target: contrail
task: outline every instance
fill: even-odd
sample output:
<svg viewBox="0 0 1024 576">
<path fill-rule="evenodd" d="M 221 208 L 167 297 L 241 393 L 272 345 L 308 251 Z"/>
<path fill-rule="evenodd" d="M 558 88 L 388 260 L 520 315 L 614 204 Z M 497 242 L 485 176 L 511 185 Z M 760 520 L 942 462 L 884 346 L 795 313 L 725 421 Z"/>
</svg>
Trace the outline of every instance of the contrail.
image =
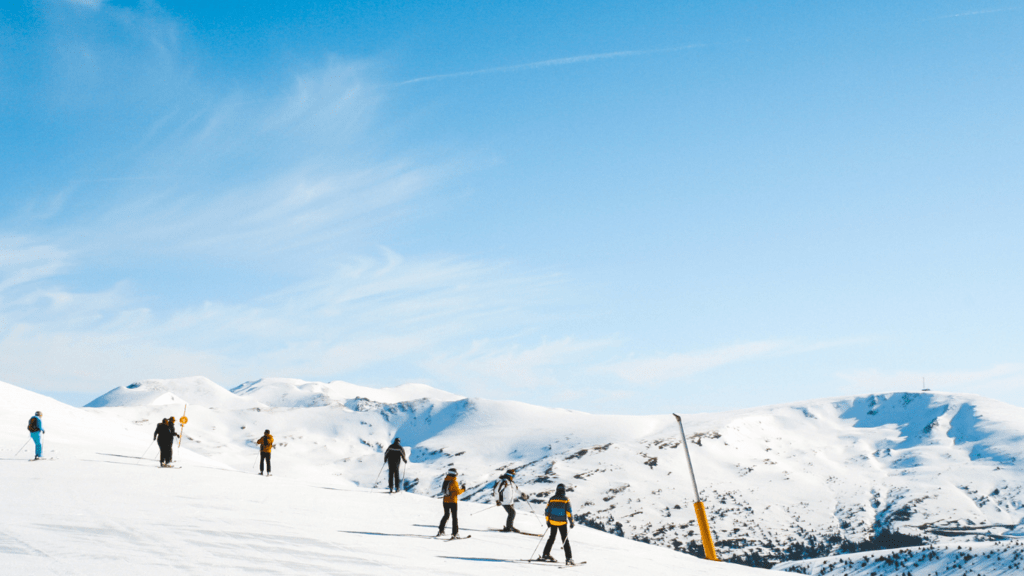
<svg viewBox="0 0 1024 576">
<path fill-rule="evenodd" d="M 1014 6 L 1009 8 L 1005 8 L 981 10 L 961 13 L 938 17 L 934 19 L 944 19 L 951 18 L 972 16 L 1000 12 L 1018 10 Z"/>
<path fill-rule="evenodd" d="M 426 76 L 400 82 L 396 85 L 403 85 L 422 82 L 492 73 L 509 72 L 553 66 L 559 66 L 591 61 L 606 59 L 672 52 L 702 47 L 702 43 L 684 46 L 647 50 L 623 51 L 568 57 L 514 65 L 482 69 L 478 70 Z"/>
</svg>

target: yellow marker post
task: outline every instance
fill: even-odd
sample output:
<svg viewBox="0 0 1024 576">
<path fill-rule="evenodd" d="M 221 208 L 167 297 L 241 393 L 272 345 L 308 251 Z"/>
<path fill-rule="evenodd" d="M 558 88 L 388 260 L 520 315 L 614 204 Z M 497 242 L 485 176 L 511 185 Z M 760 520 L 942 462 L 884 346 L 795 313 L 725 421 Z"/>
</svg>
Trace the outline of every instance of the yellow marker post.
<svg viewBox="0 0 1024 576">
<path fill-rule="evenodd" d="M 188 420 L 187 416 L 185 414 L 187 411 L 187 403 L 183 410 L 183 414 L 179 421 L 182 426 L 181 430 L 182 434 L 179 435 L 179 449 L 181 444 L 183 436 L 183 429 L 185 424 L 187 424 Z"/>
<path fill-rule="evenodd" d="M 694 507 L 700 531 L 706 559 L 718 561 L 704 505 L 700 498 L 691 458 L 689 452 L 685 433 L 680 416 L 676 414 L 672 414 L 676 419 L 679 426 L 682 437 L 682 441 L 688 465 L 695 496 L 695 500 Z"/>
</svg>

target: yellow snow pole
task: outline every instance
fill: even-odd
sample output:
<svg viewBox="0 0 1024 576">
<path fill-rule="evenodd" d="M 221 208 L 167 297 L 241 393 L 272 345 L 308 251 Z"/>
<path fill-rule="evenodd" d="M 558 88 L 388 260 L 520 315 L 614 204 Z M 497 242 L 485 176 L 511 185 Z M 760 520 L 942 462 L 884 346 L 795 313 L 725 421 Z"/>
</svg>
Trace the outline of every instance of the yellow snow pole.
<svg viewBox="0 0 1024 576">
<path fill-rule="evenodd" d="M 181 431 L 183 434 L 183 429 L 185 424 L 187 424 L 188 420 L 185 414 L 187 411 L 187 403 L 183 409 L 183 414 L 179 421 L 182 426 Z M 179 435 L 179 449 L 180 447 L 183 436 L 184 435 Z"/>
<path fill-rule="evenodd" d="M 682 442 L 688 465 L 695 496 L 695 500 L 694 507 L 700 531 L 706 559 L 718 561 L 704 505 L 700 498 L 691 458 L 689 452 L 685 434 L 680 416 L 676 414 L 672 414 L 676 419 L 679 426 L 682 437 Z"/>
</svg>

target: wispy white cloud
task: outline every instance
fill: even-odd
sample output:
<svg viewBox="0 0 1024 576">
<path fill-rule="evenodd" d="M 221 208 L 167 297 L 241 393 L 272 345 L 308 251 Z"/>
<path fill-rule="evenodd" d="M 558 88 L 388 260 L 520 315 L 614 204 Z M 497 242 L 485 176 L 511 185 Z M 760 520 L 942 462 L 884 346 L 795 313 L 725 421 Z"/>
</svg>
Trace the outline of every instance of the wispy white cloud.
<svg viewBox="0 0 1024 576">
<path fill-rule="evenodd" d="M 1013 7 L 1009 7 L 1005 8 L 1001 8 L 981 10 L 971 11 L 937 17 L 936 19 L 942 19 L 966 17 L 982 15 L 1015 10 L 1019 8 Z"/>
<path fill-rule="evenodd" d="M 715 349 L 686 353 L 676 353 L 665 356 L 631 359 L 607 365 L 604 369 L 631 383 L 654 383 L 677 379 L 683 379 L 714 368 L 770 355 L 791 347 L 792 343 L 777 341 L 762 341 L 739 344 Z"/>
<path fill-rule="evenodd" d="M 67 266 L 68 252 L 53 245 L 34 243 L 25 237 L 9 236 L 0 238 L 0 298 L 3 298 L 4 292 L 16 286 L 55 276 Z"/>
<path fill-rule="evenodd" d="M 970 371 L 950 371 L 946 372 L 905 370 L 892 372 L 885 372 L 877 370 L 867 370 L 837 374 L 840 378 L 852 384 L 858 392 L 883 392 L 909 390 L 919 390 L 923 384 L 932 390 L 944 392 L 966 392 L 992 396 L 1021 398 L 1024 393 L 1024 363 L 1002 363 L 985 369 Z"/>
<path fill-rule="evenodd" d="M 621 51 L 592 54 L 546 60 L 514 65 L 495 67 L 470 71 L 441 74 L 420 77 L 400 82 L 396 85 L 403 85 L 431 81 L 495 73 L 514 72 L 556 66 L 563 66 L 600 60 L 639 56 L 680 51 L 703 47 L 700 43 L 692 45 L 646 50 Z"/>
<path fill-rule="evenodd" d="M 757 341 L 698 351 L 624 360 L 603 365 L 596 369 L 601 372 L 609 372 L 629 382 L 640 384 L 655 384 L 675 380 L 683 380 L 703 372 L 727 365 L 786 355 L 802 354 L 832 348 L 863 343 L 863 339 L 846 340 L 811 343 L 801 343 L 789 341 Z"/>
<path fill-rule="evenodd" d="M 436 354 L 422 364 L 430 373 L 443 380 L 459 383 L 477 390 L 511 390 L 516 391 L 548 386 L 552 393 L 564 391 L 566 381 L 559 376 L 559 371 L 588 359 L 596 351 L 609 346 L 609 341 L 581 341 L 566 337 L 529 347 L 487 340 L 475 340 L 467 350 L 457 354 Z"/>
<path fill-rule="evenodd" d="M 90 8 L 97 9 L 103 6 L 106 2 L 106 0 L 64 0 L 68 3 L 76 5 L 86 6 Z"/>
</svg>

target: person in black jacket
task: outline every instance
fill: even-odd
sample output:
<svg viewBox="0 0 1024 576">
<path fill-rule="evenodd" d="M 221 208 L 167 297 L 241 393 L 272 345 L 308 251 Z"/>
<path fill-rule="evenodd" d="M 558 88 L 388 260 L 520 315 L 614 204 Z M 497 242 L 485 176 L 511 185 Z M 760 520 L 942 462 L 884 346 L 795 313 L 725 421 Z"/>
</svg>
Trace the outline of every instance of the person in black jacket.
<svg viewBox="0 0 1024 576">
<path fill-rule="evenodd" d="M 154 440 L 156 440 L 160 449 L 160 463 L 161 467 L 165 467 L 170 466 L 172 459 L 172 452 L 173 438 L 179 435 L 173 430 L 173 416 L 170 420 L 165 418 L 160 424 L 158 424 L 154 433 Z"/>
<path fill-rule="evenodd" d="M 384 452 L 384 459 L 389 468 L 388 482 L 389 488 L 389 493 L 396 492 L 400 490 L 400 476 L 399 472 L 401 463 L 408 461 L 405 455 L 404 449 L 400 444 L 400 438 L 395 438 L 394 443 Z"/>
</svg>

